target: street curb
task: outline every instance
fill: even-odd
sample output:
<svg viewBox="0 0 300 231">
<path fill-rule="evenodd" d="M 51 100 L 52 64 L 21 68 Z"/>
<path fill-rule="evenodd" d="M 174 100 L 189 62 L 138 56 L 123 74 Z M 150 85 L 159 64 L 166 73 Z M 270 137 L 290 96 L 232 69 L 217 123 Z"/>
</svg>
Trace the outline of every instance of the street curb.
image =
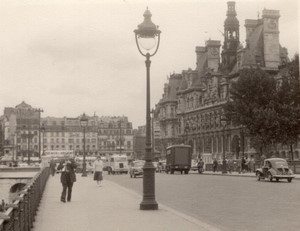
<svg viewBox="0 0 300 231">
<path fill-rule="evenodd" d="M 206 175 L 217 176 L 222 176 L 237 177 L 250 177 L 254 178 L 257 176 L 253 175 L 254 176 L 250 175 L 246 175 L 242 174 L 243 173 L 236 175 L 238 174 L 228 174 L 230 173 L 223 174 L 215 173 L 217 174 L 213 173 L 209 173 L 203 172 L 202 175 Z M 298 177 L 296 177 L 292 180 L 300 180 L 300 178 Z M 200 173 L 199 175 L 201 175 Z"/>
<path fill-rule="evenodd" d="M 159 209 L 165 210 L 175 215 L 184 219 L 185 220 L 198 226 L 201 228 L 201 231 L 221 231 L 221 230 L 208 224 L 201 221 L 197 219 L 182 213 L 175 210 L 159 202 L 158 201 Z M 136 192 L 132 190 L 126 188 L 112 181 L 108 180 L 106 181 L 108 181 L 112 184 L 120 188 L 133 196 L 139 198 L 137 199 L 142 200 L 142 196 Z"/>
</svg>

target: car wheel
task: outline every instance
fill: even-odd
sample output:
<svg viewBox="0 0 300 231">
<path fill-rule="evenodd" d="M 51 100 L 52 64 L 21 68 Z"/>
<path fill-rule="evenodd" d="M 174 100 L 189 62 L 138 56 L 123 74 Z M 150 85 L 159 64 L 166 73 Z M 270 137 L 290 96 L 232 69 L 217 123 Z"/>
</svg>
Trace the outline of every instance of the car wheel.
<svg viewBox="0 0 300 231">
<path fill-rule="evenodd" d="M 260 181 L 261 179 L 260 173 L 258 171 L 256 174 L 257 181 Z"/>
<path fill-rule="evenodd" d="M 136 178 L 136 175 L 134 173 L 134 178 Z"/>
<path fill-rule="evenodd" d="M 268 173 L 268 178 L 271 183 L 273 180 L 272 174 L 270 173 Z"/>
<path fill-rule="evenodd" d="M 279 178 L 276 178 L 276 182 L 279 182 Z"/>
<path fill-rule="evenodd" d="M 292 178 L 289 178 L 287 179 L 290 184 L 292 182 Z"/>
</svg>

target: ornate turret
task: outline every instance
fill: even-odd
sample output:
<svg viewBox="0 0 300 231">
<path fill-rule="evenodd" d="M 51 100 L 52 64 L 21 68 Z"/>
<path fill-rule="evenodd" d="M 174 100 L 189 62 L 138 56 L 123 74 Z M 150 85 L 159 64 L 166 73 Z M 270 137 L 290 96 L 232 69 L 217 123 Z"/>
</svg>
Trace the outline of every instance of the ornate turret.
<svg viewBox="0 0 300 231">
<path fill-rule="evenodd" d="M 240 42 L 239 41 L 239 22 L 237 18 L 236 17 L 237 14 L 235 10 L 235 2 L 231 1 L 229 1 L 228 3 L 227 1 L 228 8 L 227 13 L 227 17 L 224 22 L 224 42 L 222 56 L 222 60 L 223 68 L 224 68 L 230 71 L 236 60 L 236 56 L 238 47 Z"/>
</svg>

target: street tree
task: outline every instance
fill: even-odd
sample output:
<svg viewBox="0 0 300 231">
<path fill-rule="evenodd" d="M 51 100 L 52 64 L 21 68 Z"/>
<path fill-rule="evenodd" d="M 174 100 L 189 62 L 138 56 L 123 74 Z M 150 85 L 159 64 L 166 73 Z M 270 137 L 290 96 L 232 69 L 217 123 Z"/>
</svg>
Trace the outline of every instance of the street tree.
<svg viewBox="0 0 300 231">
<path fill-rule="evenodd" d="M 281 83 L 277 89 L 277 100 L 278 98 L 276 109 L 278 116 L 279 127 L 277 136 L 276 137 L 276 142 L 284 144 L 290 147 L 291 158 L 294 159 L 293 150 L 293 145 L 296 144 L 300 133 L 300 93 L 299 70 L 299 55 L 295 55 L 294 59 L 289 63 L 286 68 L 288 73 L 287 75 L 283 77 Z"/>
<path fill-rule="evenodd" d="M 245 69 L 241 71 L 238 80 L 232 83 L 230 90 L 230 101 L 224 106 L 225 116 L 235 124 L 244 126 L 250 132 L 254 147 L 258 148 L 262 152 L 269 145 L 273 143 L 279 143 L 289 145 L 293 157 L 293 145 L 296 143 L 300 133 L 300 96 L 299 61 L 299 55 L 295 55 L 292 61 L 281 69 L 282 77 L 276 79 L 260 69 Z"/>
<path fill-rule="evenodd" d="M 276 111 L 276 82 L 274 78 L 261 69 L 258 68 L 242 69 L 236 82 L 232 82 L 230 89 L 230 99 L 224 107 L 225 116 L 236 125 L 241 125 L 247 129 L 252 139 L 253 145 L 262 154 L 263 150 L 275 140 L 279 125 L 278 122 L 278 115 Z"/>
</svg>

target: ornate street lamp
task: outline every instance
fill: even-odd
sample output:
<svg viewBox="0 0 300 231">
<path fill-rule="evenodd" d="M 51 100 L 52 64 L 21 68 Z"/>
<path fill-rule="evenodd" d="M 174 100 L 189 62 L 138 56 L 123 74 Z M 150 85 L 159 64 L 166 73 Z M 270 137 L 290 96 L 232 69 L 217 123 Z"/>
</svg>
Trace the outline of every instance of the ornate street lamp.
<svg viewBox="0 0 300 231">
<path fill-rule="evenodd" d="M 222 173 L 225 174 L 227 173 L 227 167 L 225 155 L 225 129 L 227 125 L 227 120 L 223 115 L 220 120 L 221 125 L 223 128 L 223 158 L 222 169 Z"/>
<path fill-rule="evenodd" d="M 40 128 L 43 136 L 42 137 L 42 157 L 44 154 L 44 146 L 45 136 L 45 132 L 46 128 L 44 123 L 43 123 Z"/>
<path fill-rule="evenodd" d="M 83 129 L 83 157 L 82 175 L 82 177 L 86 177 L 87 176 L 86 167 L 86 161 L 85 144 L 86 140 L 85 139 L 86 128 L 88 124 L 88 118 L 85 114 L 84 112 L 80 119 L 80 124 Z"/>
<path fill-rule="evenodd" d="M 188 145 L 188 135 L 189 129 L 190 131 L 189 125 L 187 122 L 184 129 L 185 135 L 185 144 Z"/>
<path fill-rule="evenodd" d="M 143 15 L 144 19 L 143 23 L 138 25 L 138 29 L 134 30 L 137 47 L 142 56 L 147 57 L 145 62 L 146 66 L 146 138 L 145 159 L 145 163 L 143 167 L 144 174 L 143 181 L 143 199 L 140 205 L 141 210 L 158 210 L 158 205 L 155 199 L 155 168 L 152 162 L 153 156 L 151 150 L 151 128 L 150 105 L 150 63 L 151 65 L 150 57 L 155 55 L 158 49 L 160 41 L 160 34 L 161 32 L 155 24 L 151 20 L 152 13 L 147 8 Z M 149 52 L 154 51 L 151 53 Z"/>
</svg>

